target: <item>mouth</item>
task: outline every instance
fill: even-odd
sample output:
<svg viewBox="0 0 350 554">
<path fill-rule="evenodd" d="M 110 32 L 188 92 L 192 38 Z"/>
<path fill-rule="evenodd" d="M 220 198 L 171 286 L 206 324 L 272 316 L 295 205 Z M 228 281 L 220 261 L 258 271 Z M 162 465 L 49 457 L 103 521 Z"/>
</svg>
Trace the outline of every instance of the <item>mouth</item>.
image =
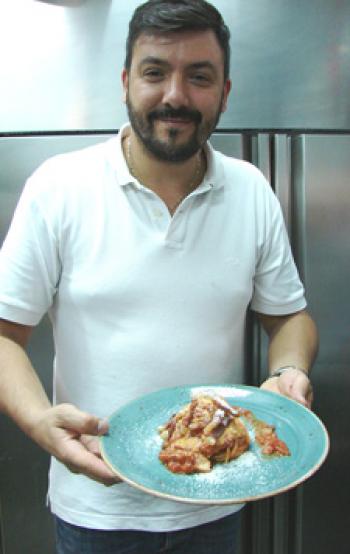
<svg viewBox="0 0 350 554">
<path fill-rule="evenodd" d="M 194 123 L 193 120 L 181 118 L 167 117 L 162 117 L 157 120 L 165 124 L 167 124 L 173 126 L 186 126 Z"/>
<path fill-rule="evenodd" d="M 169 109 L 165 109 L 151 113 L 149 117 L 150 121 L 158 121 L 168 126 L 177 127 L 185 127 L 196 124 L 200 123 L 201 118 L 201 114 L 199 112 L 182 109 L 175 110 Z"/>
</svg>

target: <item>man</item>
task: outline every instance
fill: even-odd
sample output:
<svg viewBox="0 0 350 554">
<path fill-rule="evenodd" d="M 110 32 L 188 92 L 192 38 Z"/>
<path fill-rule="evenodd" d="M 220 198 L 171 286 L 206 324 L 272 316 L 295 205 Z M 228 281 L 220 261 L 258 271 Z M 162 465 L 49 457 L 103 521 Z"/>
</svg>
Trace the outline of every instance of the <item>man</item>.
<svg viewBox="0 0 350 554">
<path fill-rule="evenodd" d="M 202 0 L 150 0 L 136 9 L 130 24 L 125 66 L 122 77 L 130 124 L 123 127 L 117 137 L 100 145 L 51 159 L 35 172 L 27 183 L 1 254 L 0 289 L 1 342 L 0 355 L 0 407 L 38 444 L 52 454 L 49 495 L 51 508 L 57 520 L 57 550 L 58 554 L 168 552 L 233 553 L 240 506 L 200 506 L 157 499 L 118 482 L 101 458 L 96 437 L 107 431 L 106 416 L 133 398 L 163 387 L 193 383 L 243 382 L 244 323 L 248 306 L 256 311 L 270 338 L 269 369 L 271 376 L 262 386 L 310 406 L 312 393 L 308 375 L 318 346 L 315 326 L 306 312 L 302 286 L 294 266 L 278 202 L 259 171 L 248 163 L 232 160 L 214 151 L 207 142 L 227 104 L 231 85 L 229 78 L 229 32 L 216 9 Z M 55 342 L 55 395 L 52 407 L 24 351 L 31 330 L 48 310 L 52 322 Z"/>
</svg>

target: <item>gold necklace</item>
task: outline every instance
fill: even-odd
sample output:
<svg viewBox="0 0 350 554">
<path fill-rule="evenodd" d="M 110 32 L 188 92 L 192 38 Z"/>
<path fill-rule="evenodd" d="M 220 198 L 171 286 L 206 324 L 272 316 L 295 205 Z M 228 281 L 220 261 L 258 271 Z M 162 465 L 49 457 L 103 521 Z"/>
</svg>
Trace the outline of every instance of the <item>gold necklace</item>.
<svg viewBox="0 0 350 554">
<path fill-rule="evenodd" d="M 199 180 L 202 168 L 202 156 L 201 151 L 196 157 L 196 167 L 192 178 L 190 182 L 187 187 L 188 191 L 178 200 L 174 206 L 168 206 L 169 211 L 173 214 L 177 208 L 181 203 L 198 185 Z M 142 182 L 140 175 L 135 168 L 132 158 L 131 149 L 131 145 L 130 136 L 126 140 L 126 147 L 125 151 L 127 164 L 130 172 L 138 181 Z"/>
</svg>

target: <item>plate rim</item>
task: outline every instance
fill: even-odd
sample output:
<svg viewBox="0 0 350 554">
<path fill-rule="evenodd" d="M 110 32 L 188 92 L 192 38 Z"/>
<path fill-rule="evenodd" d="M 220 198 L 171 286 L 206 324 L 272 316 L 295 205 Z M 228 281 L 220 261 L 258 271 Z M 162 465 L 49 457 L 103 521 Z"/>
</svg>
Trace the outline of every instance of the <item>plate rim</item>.
<svg viewBox="0 0 350 554">
<path fill-rule="evenodd" d="M 99 437 L 100 449 L 102 458 L 111 471 L 122 481 L 143 492 L 159 498 L 190 504 L 215 505 L 228 505 L 241 504 L 273 497 L 293 489 L 309 479 L 313 475 L 315 474 L 325 461 L 329 453 L 330 447 L 330 440 L 329 433 L 325 425 L 318 415 L 308 408 L 293 399 L 259 387 L 250 385 L 222 384 L 196 384 L 161 388 L 136 398 L 124 404 L 114 411 L 107 418 L 108 422 L 123 409 L 149 396 L 167 391 L 193 390 L 202 388 L 213 389 L 225 388 L 230 389 L 242 389 L 282 398 L 283 400 L 298 406 L 298 408 L 306 411 L 308 415 L 313 417 L 323 432 L 324 442 L 324 448 L 317 461 L 307 472 L 298 478 L 282 487 L 269 492 L 238 498 L 223 498 L 219 499 L 205 498 L 200 499 L 161 492 L 145 486 L 132 479 L 116 468 L 109 460 L 104 447 L 104 440 L 107 435 L 103 435 Z"/>
</svg>

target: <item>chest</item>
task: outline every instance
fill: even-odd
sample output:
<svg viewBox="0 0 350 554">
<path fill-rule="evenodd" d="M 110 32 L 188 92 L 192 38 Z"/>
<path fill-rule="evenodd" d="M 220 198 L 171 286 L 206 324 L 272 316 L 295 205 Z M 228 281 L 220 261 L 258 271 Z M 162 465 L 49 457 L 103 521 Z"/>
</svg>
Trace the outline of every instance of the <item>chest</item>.
<svg viewBox="0 0 350 554">
<path fill-rule="evenodd" d="M 244 215 L 241 207 L 229 206 L 221 199 L 202 194 L 187 198 L 171 218 L 167 208 L 155 195 L 140 199 L 125 195 L 108 202 L 96 203 L 92 212 L 84 214 L 67 228 L 62 253 L 62 273 L 60 289 L 60 301 L 70 301 L 88 309 L 110 310 L 113 305 L 120 313 L 124 310 L 148 308 L 156 304 L 183 303 L 185 308 L 191 306 L 199 310 L 213 309 L 226 311 L 232 305 L 245 309 L 252 295 L 257 249 L 254 229 L 251 224 L 249 211 Z"/>
</svg>

